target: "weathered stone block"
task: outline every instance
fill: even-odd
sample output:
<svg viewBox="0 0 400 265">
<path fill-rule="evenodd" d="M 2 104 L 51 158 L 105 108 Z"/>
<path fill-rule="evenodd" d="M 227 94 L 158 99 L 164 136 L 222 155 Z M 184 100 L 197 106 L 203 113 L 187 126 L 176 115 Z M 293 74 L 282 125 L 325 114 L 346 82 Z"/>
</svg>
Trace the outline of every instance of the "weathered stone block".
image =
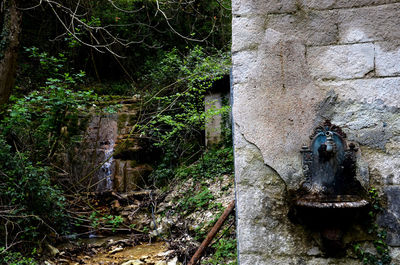
<svg viewBox="0 0 400 265">
<path fill-rule="evenodd" d="M 358 102 L 373 103 L 377 103 L 382 102 L 382 106 L 384 105 L 394 107 L 400 107 L 400 78 L 384 78 L 362 79 L 353 80 L 337 81 L 322 82 L 318 85 L 328 91 L 332 89 L 337 93 L 340 100 L 354 100 Z"/>
<path fill-rule="evenodd" d="M 363 148 L 362 153 L 364 158 L 368 163 L 370 168 L 370 172 L 373 172 L 374 177 L 376 180 L 378 175 L 384 184 L 389 185 L 400 185 L 400 156 L 398 152 L 396 155 L 390 155 L 383 152 L 377 152 L 373 149 L 369 148 Z M 397 142 L 398 146 L 400 142 Z"/>
<path fill-rule="evenodd" d="M 393 76 L 400 75 L 400 46 L 385 42 L 376 43 L 375 53 L 376 75 L 379 76 Z"/>
<path fill-rule="evenodd" d="M 222 120 L 222 116 L 220 115 L 214 115 L 206 120 L 205 129 L 205 142 L 206 146 L 210 146 L 214 145 L 218 143 L 222 140 L 222 129 L 224 125 Z M 209 93 L 205 95 L 204 103 L 205 101 L 205 112 L 210 111 L 214 109 L 222 109 L 222 93 Z"/>
<path fill-rule="evenodd" d="M 115 190 L 119 192 L 124 192 L 125 190 L 125 172 L 127 161 L 116 159 L 114 160 L 115 166 L 114 174 L 113 185 Z"/>
<path fill-rule="evenodd" d="M 140 189 L 142 189 L 147 180 L 147 178 L 152 171 L 153 170 L 151 166 L 146 164 L 135 166 L 134 164 L 132 168 L 129 164 L 130 161 L 127 161 L 127 164 L 125 170 L 125 189 L 126 191 L 130 191 Z"/>
<path fill-rule="evenodd" d="M 232 20 L 232 53 L 242 50 L 247 49 L 254 49 L 258 45 L 262 38 L 264 31 L 265 22 L 265 18 L 260 16 L 255 16 L 251 17 L 234 17 Z"/>
<path fill-rule="evenodd" d="M 243 265 L 267 265 L 286 264 L 290 264 L 290 263 L 293 259 L 289 258 L 290 262 L 288 262 L 278 263 L 282 261 L 281 259 L 277 260 L 277 257 L 265 257 L 263 252 L 254 252 L 250 253 L 243 253 L 240 257 L 240 264 Z M 287 261 L 287 260 L 288 259 L 284 260 Z"/>
<path fill-rule="evenodd" d="M 301 3 L 303 7 L 320 10 L 328 9 L 341 8 L 363 7 L 364 6 L 377 5 L 393 3 L 399 2 L 399 0 L 354 0 L 350 1 L 346 0 L 302 0 L 302 2 Z"/>
<path fill-rule="evenodd" d="M 327 45 L 336 43 L 338 38 L 337 19 L 337 11 L 303 11 L 292 14 L 274 15 L 268 15 L 267 28 L 272 29 L 284 34 L 289 37 L 297 38 L 308 45 Z"/>
<path fill-rule="evenodd" d="M 298 244 L 299 240 L 289 231 L 287 226 L 284 224 L 281 225 L 272 230 L 267 229 L 264 225 L 258 225 L 244 224 L 237 229 L 242 233 L 239 239 L 241 251 L 244 253 L 259 252 L 269 256 L 271 255 L 280 256 L 291 255 L 304 254 L 305 250 L 304 248 L 305 244 Z"/>
<path fill-rule="evenodd" d="M 374 45 L 369 43 L 364 44 L 342 45 L 318 47 L 311 47 L 307 49 L 307 61 L 310 67 L 310 71 L 313 78 L 322 79 L 347 79 L 364 77 L 368 73 L 374 70 Z"/>
<path fill-rule="evenodd" d="M 400 186 L 389 186 L 385 188 L 385 193 L 387 197 L 387 201 L 388 205 L 384 213 L 378 218 L 379 224 L 387 228 L 388 232 L 388 236 L 387 240 L 389 245 L 394 246 L 400 246 L 400 190 Z"/>
<path fill-rule="evenodd" d="M 235 84 L 248 82 L 252 72 L 256 70 L 257 64 L 257 51 L 253 50 L 249 51 L 243 51 L 232 54 L 232 62 L 235 66 L 232 70 L 233 79 L 233 83 Z"/>
<path fill-rule="evenodd" d="M 241 261 L 240 265 L 302 265 L 359 265 L 363 264 L 357 259 L 353 258 L 321 258 L 323 257 L 315 258 L 307 258 L 299 256 L 293 256 L 289 257 L 284 255 L 280 256 L 270 256 L 266 255 L 262 252 L 255 252 L 251 253 L 247 253 L 242 255 Z"/>
<path fill-rule="evenodd" d="M 298 264 L 317 265 L 360 265 L 362 264 L 358 259 L 354 258 L 314 258 L 312 259 L 311 259 L 306 262 L 302 263 L 298 263 Z"/>
<path fill-rule="evenodd" d="M 395 264 L 400 264 L 400 248 L 394 247 L 390 247 L 389 249 L 391 257 L 392 257 L 392 263 Z"/>
<path fill-rule="evenodd" d="M 345 10 L 340 10 L 339 13 L 338 25 L 339 31 L 339 41 L 342 43 L 349 43 L 388 40 L 399 39 L 400 37 L 400 27 L 398 27 L 400 20 L 400 4 L 391 4 L 379 6 L 361 8 Z"/>
<path fill-rule="evenodd" d="M 272 229 L 277 227 L 280 223 L 278 219 L 271 219 L 273 214 L 269 211 L 277 212 L 281 213 L 281 209 L 285 207 L 279 204 L 281 203 L 274 202 L 271 198 L 266 195 L 264 191 L 258 188 L 243 185 L 239 185 L 237 191 L 240 195 L 240 200 L 237 207 L 238 215 L 241 216 L 246 216 L 246 219 L 250 221 L 253 220 L 268 220 L 267 228 Z M 279 195 L 274 194 L 278 197 Z M 247 221 L 245 220 L 240 223 Z"/>
<path fill-rule="evenodd" d="M 298 7 L 296 1 L 290 0 L 272 0 L 268 1 L 260 0 L 250 0 L 246 1 L 242 0 L 232 0 L 232 15 L 264 15 L 270 13 L 281 13 L 292 12 L 296 11 Z"/>
</svg>

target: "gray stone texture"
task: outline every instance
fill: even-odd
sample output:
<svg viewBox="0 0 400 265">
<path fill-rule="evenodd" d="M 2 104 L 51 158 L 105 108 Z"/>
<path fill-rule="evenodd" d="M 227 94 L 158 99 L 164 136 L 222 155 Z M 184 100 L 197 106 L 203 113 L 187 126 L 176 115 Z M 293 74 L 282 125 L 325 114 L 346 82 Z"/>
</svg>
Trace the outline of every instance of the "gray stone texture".
<svg viewBox="0 0 400 265">
<path fill-rule="evenodd" d="M 262 39 L 264 29 L 265 21 L 265 17 L 255 16 L 253 17 L 234 17 L 232 20 L 232 51 L 238 51 L 248 49 L 254 49 L 259 43 Z"/>
<path fill-rule="evenodd" d="M 316 9 L 317 10 L 332 9 L 336 9 L 349 8 L 356 7 L 373 6 L 385 4 L 392 3 L 400 2 L 399 0 L 301 0 L 301 3 L 304 8 Z"/>
<path fill-rule="evenodd" d="M 388 245 L 400 247 L 400 186 L 387 186 L 384 190 L 387 198 L 387 202 L 388 206 L 384 213 L 379 217 L 379 224 L 383 226 L 387 229 L 388 235 Z"/>
<path fill-rule="evenodd" d="M 338 11 L 324 11 L 302 10 L 292 14 L 288 14 L 268 15 L 267 28 L 273 29 L 281 33 L 298 39 L 303 43 L 307 45 L 327 45 L 336 43 L 338 39 L 338 34 L 339 34 L 337 25 L 338 15 Z"/>
<path fill-rule="evenodd" d="M 258 67 L 249 73 L 249 83 L 235 85 L 234 97 L 233 114 L 241 132 L 248 141 L 259 147 L 266 163 L 275 170 L 288 184 L 297 183 L 300 176 L 301 163 L 298 151 L 302 144 L 308 142 L 308 136 L 314 127 L 315 111 L 323 95 L 319 91 L 317 87 L 313 85 L 311 77 L 306 70 L 305 57 L 305 46 L 295 38 L 289 38 L 269 28 L 265 33 L 263 40 L 258 49 L 257 54 Z M 299 130 L 307 133 L 298 134 Z"/>
<path fill-rule="evenodd" d="M 350 141 L 354 141 L 361 145 L 361 155 L 363 162 L 359 161 L 358 165 L 362 166 L 365 162 L 368 166 L 370 171 L 376 172 L 387 185 L 400 185 L 400 140 L 398 136 L 400 133 L 400 113 L 399 108 L 389 106 L 378 100 L 374 103 L 363 102 L 352 100 L 342 101 L 340 99 L 332 105 L 332 111 L 327 118 L 331 118 L 333 123 L 343 128 L 347 134 Z M 368 178 L 368 173 L 359 174 L 359 175 Z M 359 170 L 367 171 L 364 167 Z M 361 179 L 361 182 L 365 184 L 365 180 Z M 329 114 L 329 111 L 324 112 Z"/>
<path fill-rule="evenodd" d="M 375 103 L 378 106 L 384 107 L 386 106 L 396 108 L 400 108 L 400 78 L 380 78 L 362 79 L 339 81 L 331 81 L 318 83 L 321 89 L 328 91 L 332 89 L 337 93 L 340 101 L 349 100 L 371 104 Z"/>
<path fill-rule="evenodd" d="M 291 223 L 287 216 L 289 209 L 288 193 L 298 188 L 304 179 L 299 149 L 304 144 L 309 144 L 309 137 L 316 125 L 327 118 L 344 130 L 349 141 L 353 141 L 360 149 L 357 156 L 357 178 L 366 189 L 373 185 L 386 193 L 388 203 L 386 211 L 378 221 L 389 229 L 389 243 L 393 246 L 400 246 L 400 209 L 400 109 L 400 4 L 390 0 L 314 0 L 284 1 L 234 0 L 232 4 L 233 11 L 232 56 L 233 70 L 233 105 L 232 110 L 234 122 L 235 164 L 239 257 L 240 264 L 323 264 L 361 264 L 348 249 L 348 256 L 338 259 L 325 257 L 320 244 L 319 235 L 308 231 L 303 226 Z M 345 235 L 345 242 L 350 245 L 354 241 L 366 241 L 370 239 L 361 226 L 355 226 Z M 391 251 L 395 262 L 400 262 L 400 249 L 393 247 Z"/>
<path fill-rule="evenodd" d="M 339 41 L 341 43 L 370 42 L 368 41 L 386 41 L 400 38 L 400 28 L 398 26 L 400 15 L 400 4 L 396 3 L 397 4 L 392 4 L 368 7 L 352 9 L 347 9 L 339 10 L 338 17 Z"/>
<path fill-rule="evenodd" d="M 370 43 L 365 43 L 363 44 L 341 45 L 318 47 L 310 47 L 307 51 L 307 59 L 312 77 L 318 79 L 346 79 L 359 78 L 363 77 L 370 72 L 374 70 L 374 45 Z"/>
<path fill-rule="evenodd" d="M 379 76 L 400 76 L 400 45 L 393 45 L 393 43 L 384 42 L 376 43 L 375 53 L 376 75 Z"/>
<path fill-rule="evenodd" d="M 288 206 L 285 198 L 286 190 L 286 186 L 284 182 L 274 170 L 264 164 L 262 155 L 257 147 L 247 142 L 237 127 L 235 132 L 235 143 L 236 169 L 235 173 L 237 177 L 236 181 L 237 189 L 236 188 L 237 206 L 237 224 L 238 238 L 240 245 L 241 253 L 246 254 L 251 254 L 255 252 L 272 257 L 305 254 L 308 249 L 312 247 L 307 241 L 307 237 L 301 227 L 295 227 L 295 225 L 291 224 L 284 213 L 288 213 Z M 292 232 L 298 230 L 297 234 Z"/>
<path fill-rule="evenodd" d="M 232 62 L 235 66 L 236 67 L 232 68 L 233 82 L 234 84 L 245 83 L 250 81 L 251 73 L 255 71 L 256 71 L 257 67 L 258 67 L 257 60 L 257 50 L 247 50 L 245 51 L 239 52 L 232 54 Z"/>
<path fill-rule="evenodd" d="M 292 12 L 296 11 L 298 7 L 298 3 L 296 1 L 288 0 L 272 0 L 268 1 L 260 0 L 250 0 L 246 1 L 232 0 L 232 11 L 233 15 L 239 16 L 248 15 L 264 15 L 270 13 L 283 13 Z"/>
<path fill-rule="evenodd" d="M 389 247 L 390 254 L 391 252 L 392 262 L 394 264 L 400 264 L 400 248 L 395 247 L 391 247 L 390 249 Z"/>
</svg>

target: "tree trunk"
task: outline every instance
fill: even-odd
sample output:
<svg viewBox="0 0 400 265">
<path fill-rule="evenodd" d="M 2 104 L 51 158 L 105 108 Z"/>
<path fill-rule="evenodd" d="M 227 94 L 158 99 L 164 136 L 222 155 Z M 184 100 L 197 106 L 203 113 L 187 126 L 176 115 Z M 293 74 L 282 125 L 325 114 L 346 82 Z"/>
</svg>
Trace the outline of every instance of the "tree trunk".
<svg viewBox="0 0 400 265">
<path fill-rule="evenodd" d="M 19 41 L 18 39 L 21 27 L 21 15 L 16 6 L 16 0 L 5 0 L 1 1 L 0 12 L 1 25 L 0 46 L 0 104 L 3 104 L 7 102 L 10 96 L 15 80 L 17 61 L 16 63 Z"/>
</svg>

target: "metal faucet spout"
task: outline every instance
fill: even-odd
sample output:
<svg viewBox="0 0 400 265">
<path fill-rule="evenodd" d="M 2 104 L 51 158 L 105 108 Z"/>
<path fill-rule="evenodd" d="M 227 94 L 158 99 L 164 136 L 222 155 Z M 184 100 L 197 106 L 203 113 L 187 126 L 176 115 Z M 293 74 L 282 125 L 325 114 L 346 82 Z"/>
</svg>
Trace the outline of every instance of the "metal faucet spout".
<svg viewBox="0 0 400 265">
<path fill-rule="evenodd" d="M 335 143 L 333 139 L 333 133 L 331 131 L 327 131 L 326 134 L 326 152 L 331 153 L 335 153 L 336 149 L 336 147 Z"/>
</svg>

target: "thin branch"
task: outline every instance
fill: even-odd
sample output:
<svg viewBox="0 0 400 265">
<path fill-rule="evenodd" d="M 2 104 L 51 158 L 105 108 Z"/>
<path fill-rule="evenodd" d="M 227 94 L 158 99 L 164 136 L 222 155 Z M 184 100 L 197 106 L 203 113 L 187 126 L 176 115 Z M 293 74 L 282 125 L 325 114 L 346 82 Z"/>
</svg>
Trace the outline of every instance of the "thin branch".
<svg viewBox="0 0 400 265">
<path fill-rule="evenodd" d="M 231 11 L 233 10 L 231 9 L 226 7 L 219 1 L 221 0 L 216 0 L 220 6 L 226 10 Z"/>
<path fill-rule="evenodd" d="M 156 15 L 158 11 L 162 14 L 165 19 L 166 22 L 171 30 L 176 34 L 182 38 L 186 39 L 187 40 L 198 42 L 203 42 L 206 40 L 207 40 L 214 30 L 215 24 L 215 20 L 212 27 L 212 28 L 209 33 L 205 38 L 201 39 L 196 39 L 184 36 L 175 30 L 175 28 L 169 23 L 169 19 L 165 13 L 165 12 L 160 9 L 159 0 L 156 0 L 157 8 L 157 10 Z"/>
<path fill-rule="evenodd" d="M 127 13 L 135 13 L 139 12 L 143 9 L 145 8 L 143 7 L 142 7 L 136 10 L 126 10 L 121 8 L 116 5 L 115 5 L 114 1 L 110 0 L 108 0 L 114 8 L 122 12 Z"/>
<path fill-rule="evenodd" d="M 17 7 L 17 9 L 24 11 L 25 11 L 37 8 L 38 7 L 41 5 L 42 5 L 43 0 L 40 0 L 38 4 L 34 6 L 26 8 L 21 8 Z"/>
</svg>

